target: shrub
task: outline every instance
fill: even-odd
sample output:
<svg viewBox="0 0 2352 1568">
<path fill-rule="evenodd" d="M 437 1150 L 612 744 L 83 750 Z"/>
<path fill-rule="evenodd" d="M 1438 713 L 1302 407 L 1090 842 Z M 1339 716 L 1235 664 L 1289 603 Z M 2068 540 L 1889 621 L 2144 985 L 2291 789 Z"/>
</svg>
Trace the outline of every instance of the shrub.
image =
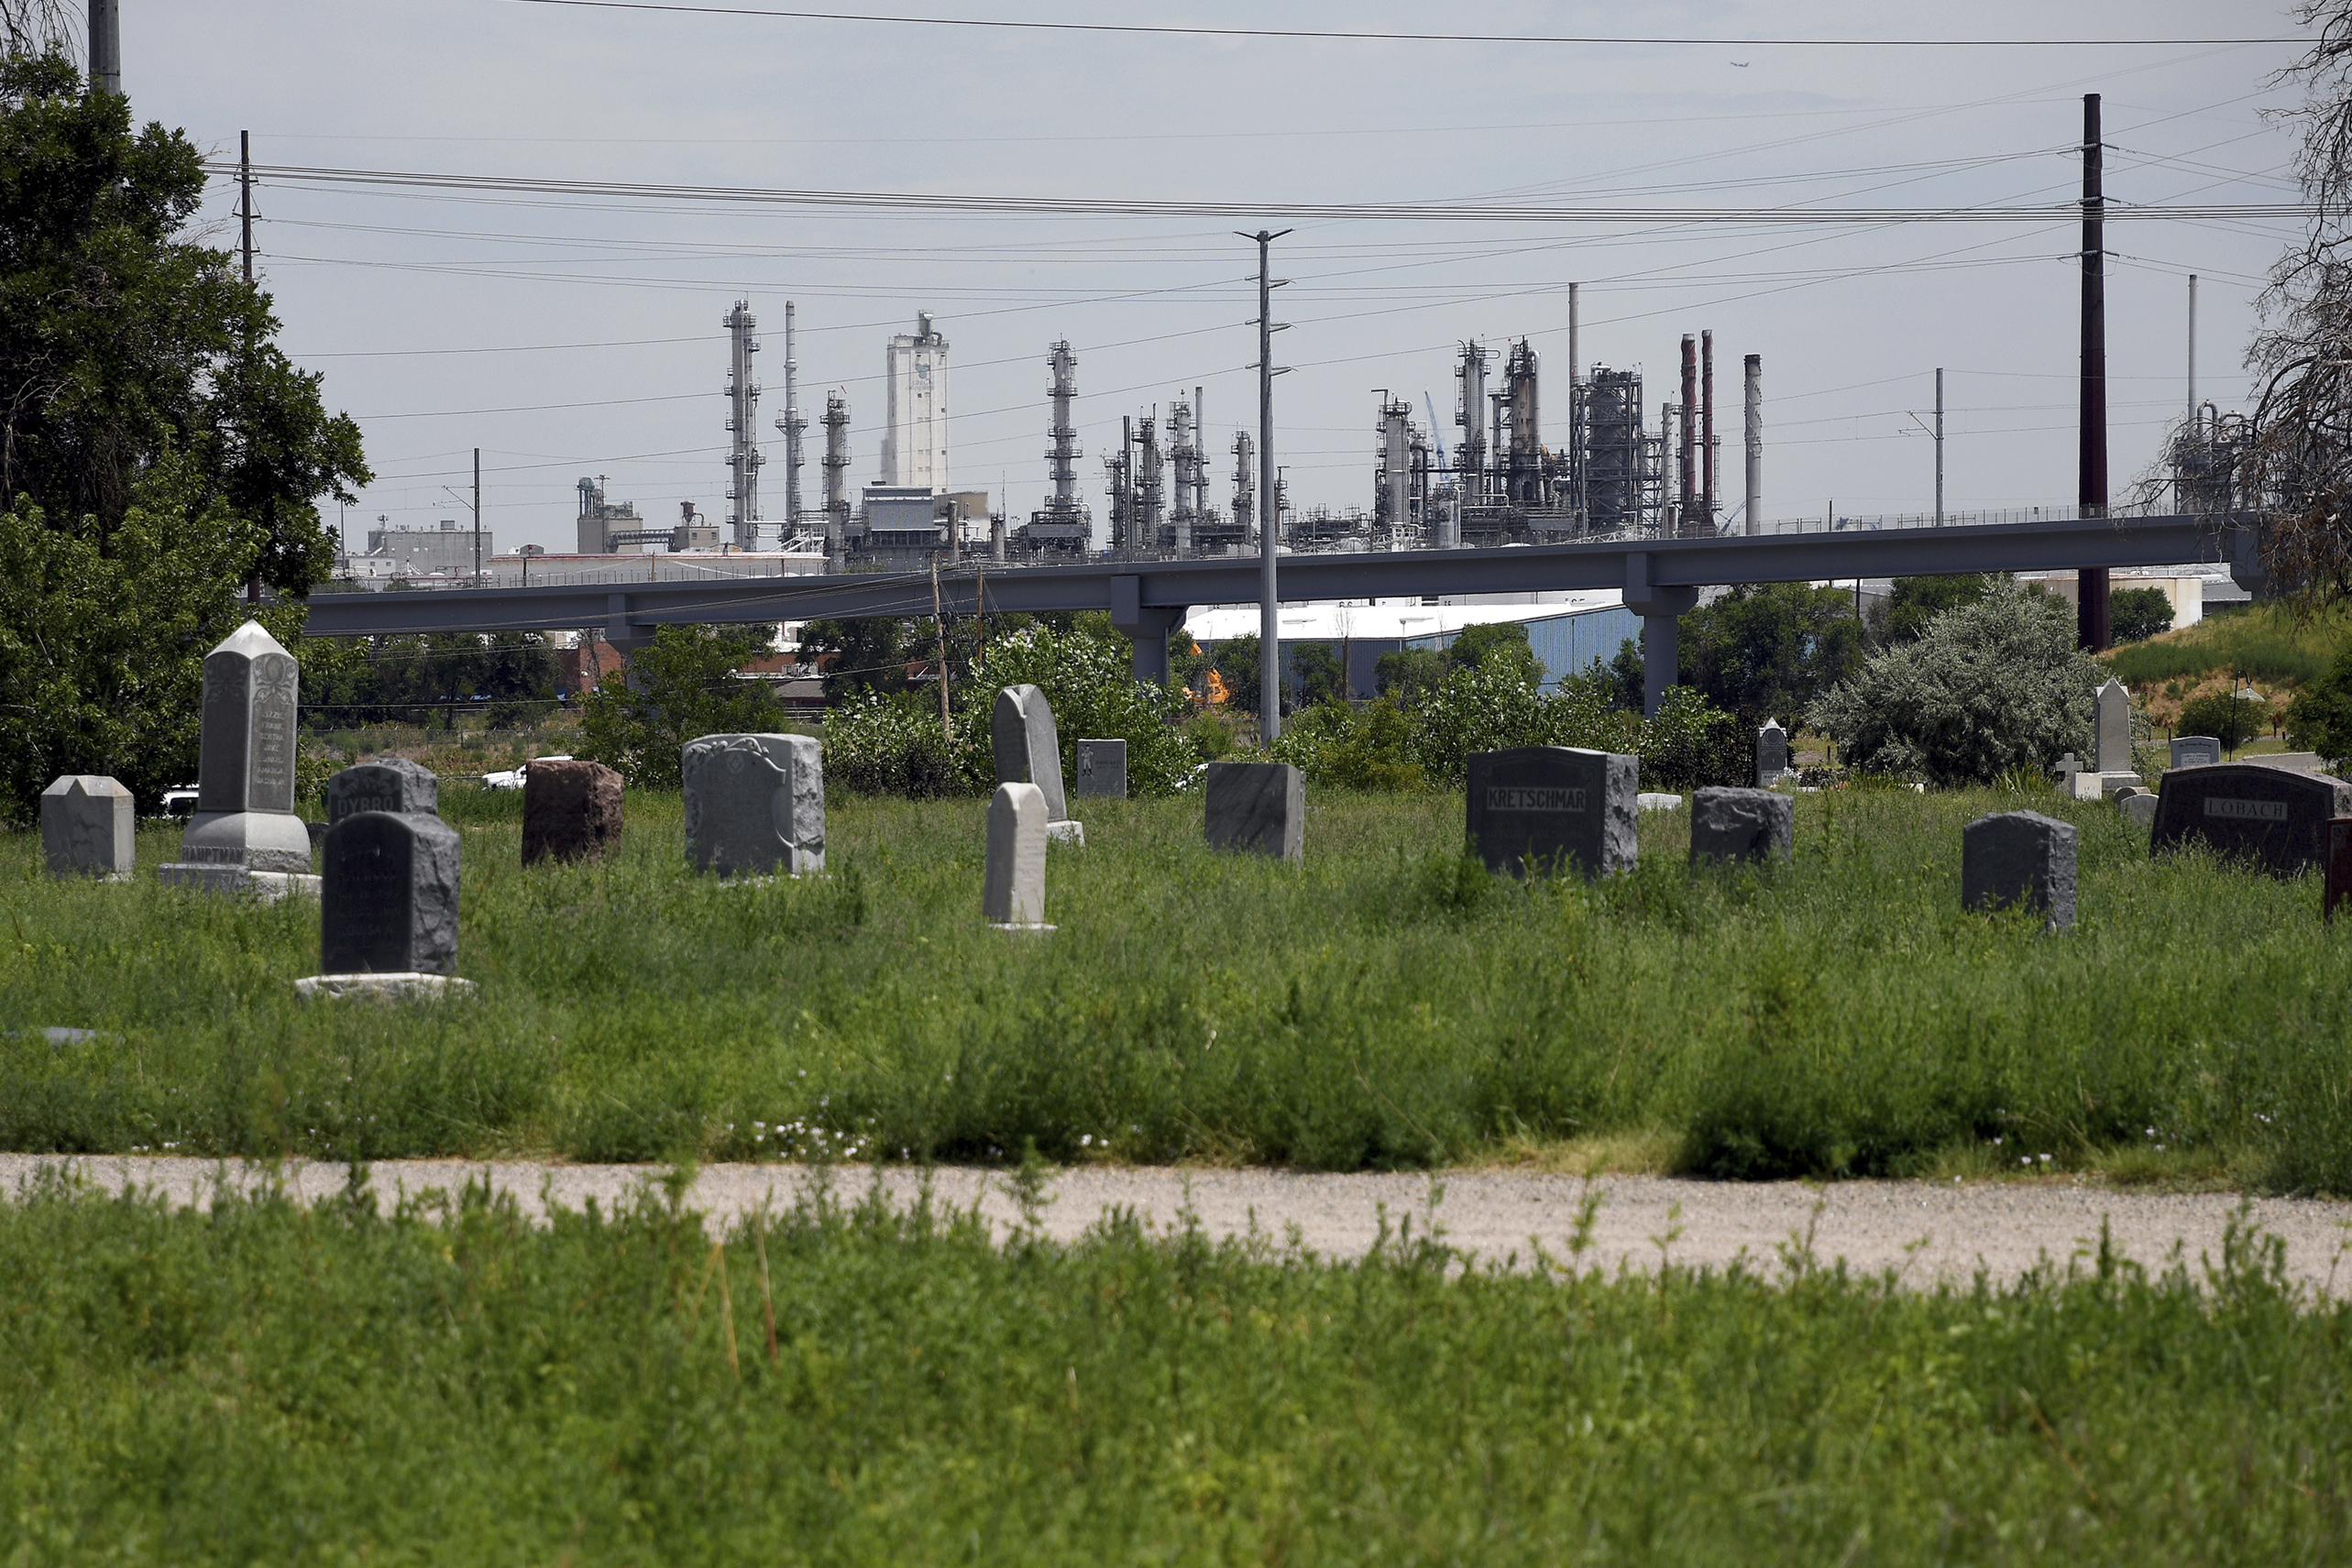
<svg viewBox="0 0 2352 1568">
<path fill-rule="evenodd" d="M 1857 678 L 1841 684 L 1810 708 L 1808 720 L 1837 743 L 1845 764 L 1862 770 L 1923 779 L 1940 787 L 1993 782 L 2013 766 L 2045 767 L 2062 751 L 2087 751 L 2093 731 L 2094 691 L 2106 673 L 2076 647 L 2072 613 L 2061 600 L 1995 578 L 1981 599 L 1935 616 L 1918 640 L 1874 656 Z"/>
<path fill-rule="evenodd" d="M 959 752 L 942 733 L 935 694 L 909 692 L 886 693 L 866 687 L 851 692 L 829 711 L 824 732 L 824 770 L 828 785 L 867 795 L 893 795 L 914 800 L 972 794 L 976 786 Z"/>
<path fill-rule="evenodd" d="M 1754 736 L 1752 729 L 1740 716 L 1713 707 L 1700 692 L 1688 686 L 1676 686 L 1663 695 L 1657 713 L 1643 727 L 1640 739 L 1641 777 L 1644 787 L 1678 792 L 1709 786 L 1752 786 L 1754 783 Z"/>
<path fill-rule="evenodd" d="M 2171 629 L 2173 610 L 2170 598 L 2160 589 L 2149 587 L 2116 591 L 2110 598 L 2110 630 L 2115 641 L 2142 641 Z"/>
<path fill-rule="evenodd" d="M 2290 705 L 2284 718 L 2292 743 L 2311 750 L 2337 763 L 2352 757 L 2352 645 L 2348 645 L 2334 660 L 2325 676 L 2298 693 Z"/>
<path fill-rule="evenodd" d="M 1269 753 L 1274 758 L 1299 766 L 1313 785 L 1377 792 L 1415 792 L 1427 788 L 1426 773 L 1414 757 L 1415 721 L 1391 701 L 1382 697 L 1358 713 L 1341 703 L 1324 704 L 1300 712 L 1288 725 Z"/>
<path fill-rule="evenodd" d="M 1189 777 L 1199 757 L 1189 732 L 1177 725 L 1187 708 L 1182 687 L 1158 687 L 1135 677 L 1130 644 L 1112 628 L 1106 617 L 1082 617 L 1076 629 L 1062 633 L 1039 624 L 991 640 L 974 663 L 967 692 L 977 711 L 969 723 L 959 723 L 960 742 L 976 787 L 985 787 L 993 777 L 987 708 L 1002 687 L 1033 683 L 1044 693 L 1055 715 L 1066 777 L 1073 771 L 1078 739 L 1124 739 L 1127 743 L 1127 782 L 1130 795 L 1165 795 Z"/>
<path fill-rule="evenodd" d="M 2218 740 L 2226 750 L 2233 751 L 2265 733 L 2270 728 L 2270 711 L 2267 702 L 2248 699 L 2230 691 L 2218 691 L 2193 698 L 2182 706 L 2178 726 L 2179 733 L 2209 735 Z"/>
</svg>

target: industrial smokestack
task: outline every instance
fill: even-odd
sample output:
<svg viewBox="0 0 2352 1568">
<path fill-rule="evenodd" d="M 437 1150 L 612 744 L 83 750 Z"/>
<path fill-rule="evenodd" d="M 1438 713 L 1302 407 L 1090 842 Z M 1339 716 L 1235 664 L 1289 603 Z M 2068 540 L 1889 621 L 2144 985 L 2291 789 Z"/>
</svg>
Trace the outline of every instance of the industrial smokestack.
<svg viewBox="0 0 2352 1568">
<path fill-rule="evenodd" d="M 1744 357 L 1744 422 L 1745 465 L 1744 532 L 1753 537 L 1760 532 L 1763 445 L 1763 429 L 1761 409 L 1761 356 L 1752 353 Z"/>
<path fill-rule="evenodd" d="M 88 8 L 88 75 L 90 87 L 119 95 L 123 91 L 121 76 L 118 0 L 91 0 Z"/>
<path fill-rule="evenodd" d="M 826 451 L 822 465 L 828 571 L 837 573 L 845 569 L 848 504 L 845 492 L 845 473 L 849 461 L 847 439 L 849 416 L 844 394 L 831 391 L 828 395 L 822 422 L 826 436 Z"/>
<path fill-rule="evenodd" d="M 797 531 L 802 517 L 801 473 L 803 466 L 803 435 L 808 422 L 798 408 L 797 389 L 796 308 L 792 301 L 786 302 L 785 411 L 774 423 L 786 441 L 786 522 L 787 532 Z"/>
<path fill-rule="evenodd" d="M 1696 512 L 1697 492 L 1696 452 L 1697 347 L 1695 336 L 1686 333 L 1681 339 L 1681 376 L 1680 426 L 1678 433 L 1679 473 L 1679 510 L 1677 532 L 1688 533 Z"/>
<path fill-rule="evenodd" d="M 1701 521 L 1709 532 L 1715 528 L 1719 509 L 1717 466 L 1718 448 L 1715 424 L 1713 345 L 1711 328 L 1701 333 L 1701 371 L 1702 422 L 1700 442 L 1703 481 Z"/>
</svg>

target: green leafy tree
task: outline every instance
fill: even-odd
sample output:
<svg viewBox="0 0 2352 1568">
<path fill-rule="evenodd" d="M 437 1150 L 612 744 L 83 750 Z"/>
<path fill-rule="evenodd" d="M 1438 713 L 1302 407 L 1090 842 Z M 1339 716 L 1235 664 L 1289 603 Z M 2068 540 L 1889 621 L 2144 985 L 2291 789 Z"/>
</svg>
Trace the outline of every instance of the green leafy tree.
<svg viewBox="0 0 2352 1568">
<path fill-rule="evenodd" d="M 1302 707 L 1346 702 L 1347 695 L 1346 679 L 1338 652 L 1326 643 L 1304 643 L 1293 650 L 1292 670 L 1299 685 L 1298 700 Z"/>
<path fill-rule="evenodd" d="M 1229 707 L 1244 715 L 1254 715 L 1259 711 L 1260 692 L 1259 680 L 1261 663 L 1258 634 L 1249 633 L 1230 639 L 1216 647 L 1212 664 L 1225 685 Z"/>
<path fill-rule="evenodd" d="M 2301 689 L 2287 707 L 2285 724 L 2292 744 L 2314 751 L 2336 764 L 2352 759 L 2352 643 L 2338 652 L 2321 679 Z M 2187 711 L 2182 716 L 2183 733 L 2187 731 Z"/>
<path fill-rule="evenodd" d="M 1532 650 L 1526 627 L 1519 622 L 1495 622 L 1471 625 L 1463 629 L 1445 652 L 1448 669 L 1507 670 L 1531 684 L 1541 685 L 1546 672 Z"/>
<path fill-rule="evenodd" d="M 1639 715 L 1646 705 L 1645 664 L 1638 644 L 1631 638 L 1623 640 L 1617 653 L 1605 665 L 1597 660 L 1588 674 L 1605 694 L 1611 707 Z"/>
<path fill-rule="evenodd" d="M 1406 647 L 1380 654 L 1375 662 L 1375 692 L 1408 709 L 1441 685 L 1446 672 L 1446 662 L 1440 651 Z"/>
<path fill-rule="evenodd" d="M 665 627 L 628 659 L 627 680 L 604 682 L 582 701 L 582 756 L 614 767 L 633 785 L 674 789 L 680 784 L 685 743 L 707 733 L 774 732 L 783 725 L 783 709 L 767 683 L 739 678 L 735 672 L 765 647 L 759 635 L 741 628 Z"/>
<path fill-rule="evenodd" d="M 2173 609 L 2171 598 L 2162 589 L 2151 587 L 2119 590 L 2110 596 L 2110 631 L 2116 641 L 2140 641 L 2172 629 Z"/>
<path fill-rule="evenodd" d="M 802 662 L 818 663 L 823 670 L 829 701 L 853 691 L 896 692 L 908 690 L 907 665 L 929 653 L 914 649 L 915 624 L 902 619 L 876 617 L 848 620 L 818 620 L 804 623 L 799 635 L 799 652 Z"/>
<path fill-rule="evenodd" d="M 1703 694 L 1715 709 L 1754 714 L 1792 715 L 1860 667 L 1862 637 L 1846 594 L 1801 583 L 1735 587 L 1723 596 L 1678 618 L 1680 680 Z"/>
<path fill-rule="evenodd" d="M 1074 776 L 1076 740 L 1082 738 L 1127 740 L 1130 794 L 1147 795 L 1171 793 L 1190 775 L 1199 757 L 1189 733 L 1179 726 L 1190 707 L 1181 687 L 1139 682 L 1133 672 L 1131 645 L 1112 625 L 1106 613 L 1082 614 L 1064 630 L 1041 623 L 991 639 L 967 682 L 973 711 L 959 735 L 978 787 L 993 787 L 994 766 L 989 737 L 990 712 L 997 690 L 1027 683 L 1040 687 L 1055 715 L 1065 779 Z"/>
<path fill-rule="evenodd" d="M 1858 769 L 1918 778 L 1940 787 L 1993 783 L 2012 768 L 2043 770 L 2063 751 L 2087 752 L 2093 731 L 2094 691 L 2106 672 L 2076 646 L 2073 613 L 2055 597 L 1995 579 L 1981 598 L 1939 614 L 1918 640 L 1877 654 L 1854 676 L 1813 704 L 1808 722 L 1835 741 L 1844 762 Z"/>
<path fill-rule="evenodd" d="M 324 412 L 318 376 L 295 369 L 272 342 L 278 326 L 268 295 L 240 280 L 227 253 L 187 240 L 205 188 L 200 154 L 182 134 L 154 124 L 134 132 L 126 98 L 86 88 L 71 60 L 54 52 L 0 56 L 0 500 L 29 499 L 50 527 L 84 532 L 107 558 L 146 469 L 173 453 L 192 465 L 169 490 L 184 507 L 182 528 L 220 527 L 226 517 L 259 530 L 247 586 L 300 598 L 329 568 L 334 545 L 315 503 L 328 494 L 348 501 L 369 477 L 354 422 Z"/>
<path fill-rule="evenodd" d="M 1988 578 L 1979 574 L 1955 574 L 1896 579 L 1887 597 L 1873 605 L 1865 611 L 1871 646 L 1881 650 L 1918 640 L 1936 617 L 1947 610 L 1980 601 L 1987 591 Z"/>
</svg>

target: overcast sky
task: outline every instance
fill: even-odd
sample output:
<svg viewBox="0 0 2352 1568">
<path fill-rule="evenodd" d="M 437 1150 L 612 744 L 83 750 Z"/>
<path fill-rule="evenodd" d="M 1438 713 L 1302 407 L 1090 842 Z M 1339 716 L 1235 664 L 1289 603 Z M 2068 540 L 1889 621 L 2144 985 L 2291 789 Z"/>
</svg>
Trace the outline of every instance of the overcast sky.
<svg viewBox="0 0 2352 1568">
<path fill-rule="evenodd" d="M 2079 192 L 2082 93 L 2105 94 L 2108 194 L 2115 203 L 2286 200 L 2292 133 L 2260 115 L 2294 99 L 2268 82 L 2294 45 L 1817 48 L 1142 38 L 629 11 L 494 0 L 323 5 L 319 0 L 123 0 L 123 71 L 134 108 L 229 158 L 248 129 L 257 163 L 840 190 L 1328 203 L 1498 199 L 1686 205 L 2064 202 Z M 665 523 L 684 500 L 724 519 L 725 311 L 747 298 L 763 329 L 764 511 L 782 517 L 783 304 L 797 301 L 813 507 L 824 391 L 847 390 L 854 484 L 877 476 L 884 342 L 929 309 L 951 344 L 951 475 L 1028 514 L 1045 491 L 1045 350 L 1061 337 L 1077 349 L 1084 487 L 1096 511 L 1119 421 L 1202 385 L 1216 454 L 1256 415 L 1253 251 L 1215 219 L 880 215 L 748 205 L 262 186 L 257 245 L 290 351 L 361 424 L 378 481 L 350 516 L 420 526 L 456 515 L 476 444 L 497 543 L 569 549 L 579 476 Z M 1644 369 L 1651 413 L 1672 393 L 1681 333 L 1715 330 L 1727 507 L 1740 499 L 1738 364 L 1764 356 L 1766 518 L 1921 510 L 1932 503 L 1932 369 L 1947 367 L 1948 505 L 1957 510 L 2073 502 L 2078 231 L 2062 224 L 1544 225 L 1308 220 L 1278 247 L 1279 302 L 1277 447 L 1298 504 L 1370 504 L 1379 388 L 1434 404 L 1449 444 L 1454 345 L 1531 337 L 1553 386 L 1566 369 L 1566 282 L 1583 281 L 1582 359 Z M 2154 0 L 1991 0 L 1965 8 L 1830 3 L 1480 5 L 1177 1 L 1150 12 L 1051 0 L 902 0 L 919 15 L 1352 29 L 1803 38 L 2140 38 L 2290 36 L 2282 8 Z M 2230 220 L 2111 223 L 2108 291 L 2113 461 L 2118 487 L 2147 466 L 2185 404 L 2186 276 L 2200 273 L 2199 396 L 2242 408 L 2253 301 L 2292 225 Z M 233 243 L 226 181 L 207 210 Z"/>
</svg>

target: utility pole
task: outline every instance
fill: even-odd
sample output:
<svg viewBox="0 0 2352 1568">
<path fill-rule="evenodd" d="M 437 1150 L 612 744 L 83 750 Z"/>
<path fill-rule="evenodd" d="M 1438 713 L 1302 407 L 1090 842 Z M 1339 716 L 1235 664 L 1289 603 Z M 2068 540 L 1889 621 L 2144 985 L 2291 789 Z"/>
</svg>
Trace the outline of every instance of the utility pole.
<svg viewBox="0 0 2352 1568">
<path fill-rule="evenodd" d="M 88 80 L 92 89 L 122 95 L 118 0 L 91 0 L 88 8 Z"/>
<path fill-rule="evenodd" d="M 1270 337 L 1279 325 L 1270 321 L 1270 290 L 1279 285 L 1269 279 L 1270 242 L 1290 233 L 1289 229 L 1271 233 L 1262 230 L 1239 236 L 1255 241 L 1259 250 L 1259 362 L 1260 414 L 1258 444 L 1260 508 L 1260 680 L 1259 708 L 1260 745 L 1269 745 L 1280 737 L 1282 672 L 1280 644 L 1277 566 L 1280 530 L 1280 510 L 1275 465 L 1271 387 L 1276 369 L 1271 364 Z"/>
<path fill-rule="evenodd" d="M 2187 414 L 2190 424 L 2193 427 L 2197 419 L 2196 383 L 2196 330 L 2197 275 L 2190 274 L 2188 280 L 2187 359 Z"/>
<path fill-rule="evenodd" d="M 940 702 L 943 740 L 952 746 L 952 733 L 951 725 L 948 662 L 938 571 L 938 559 L 935 554 L 931 559 L 930 569 L 940 679 Z"/>
<path fill-rule="evenodd" d="M 475 587 L 479 589 L 483 585 L 483 575 L 481 518 L 480 448 L 475 447 L 473 451 L 473 473 L 472 494 L 474 572 Z"/>
<path fill-rule="evenodd" d="M 1943 527 L 1945 513 L 1945 473 L 1944 452 L 1945 424 L 1944 368 L 1940 367 L 1935 370 L 1935 527 Z"/>
<path fill-rule="evenodd" d="M 2080 427 L 2078 504 L 2083 517 L 2105 516 L 2108 501 L 2106 390 L 2105 386 L 2102 155 L 2100 94 L 2088 93 L 2083 99 L 2083 185 L 2082 202 Z M 2105 649 L 2110 642 L 2109 583 L 2105 568 L 2083 568 L 2078 573 L 2078 644 L 2093 652 Z"/>
<path fill-rule="evenodd" d="M 243 272 L 244 281 L 249 285 L 253 282 L 253 214 L 251 169 L 249 156 L 249 131 L 240 130 L 239 170 Z"/>
</svg>

